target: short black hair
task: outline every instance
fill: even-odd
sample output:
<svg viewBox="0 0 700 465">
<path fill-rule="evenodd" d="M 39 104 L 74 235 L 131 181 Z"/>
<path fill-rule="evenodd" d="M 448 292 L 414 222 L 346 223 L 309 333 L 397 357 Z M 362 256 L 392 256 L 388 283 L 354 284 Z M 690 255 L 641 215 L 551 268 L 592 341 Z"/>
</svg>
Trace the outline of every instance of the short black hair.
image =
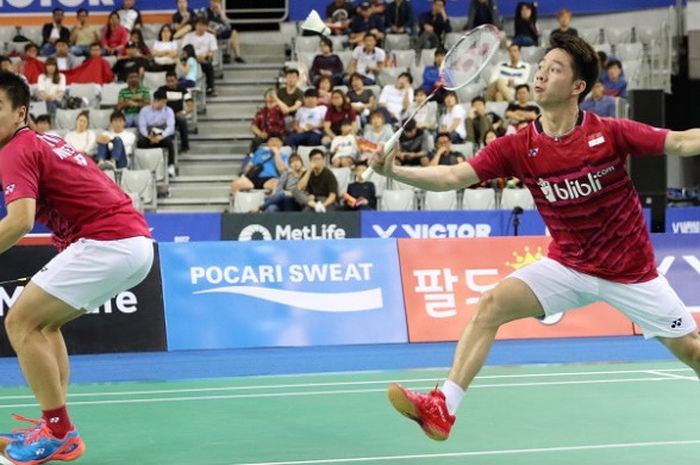
<svg viewBox="0 0 700 465">
<path fill-rule="evenodd" d="M 473 104 L 478 101 L 479 101 L 485 104 L 486 102 L 484 97 L 482 96 L 477 96 L 473 98 L 472 97 L 471 104 Z"/>
<path fill-rule="evenodd" d="M 9 62 L 11 62 L 11 60 L 8 56 L 2 55 L 0 55 L 0 63 Z"/>
<path fill-rule="evenodd" d="M 167 91 L 164 89 L 160 88 L 154 92 L 153 97 L 154 100 L 167 100 Z"/>
<path fill-rule="evenodd" d="M 52 10 L 52 14 L 54 14 L 58 12 L 64 13 L 64 10 L 62 8 L 58 7 Z"/>
<path fill-rule="evenodd" d="M 66 40 L 61 38 L 58 38 L 55 43 L 56 44 L 61 43 L 63 43 L 67 45 L 70 43 Z"/>
<path fill-rule="evenodd" d="M 285 71 L 285 76 L 289 74 L 295 74 L 298 76 L 299 76 L 299 72 L 298 69 L 289 67 Z"/>
<path fill-rule="evenodd" d="M 333 42 L 329 39 L 325 37 L 321 37 L 320 42 L 320 44 L 324 44 L 330 47 L 331 51 L 333 51 Z"/>
<path fill-rule="evenodd" d="M 127 78 L 133 74 L 140 75 L 138 69 L 132 69 L 127 72 Z"/>
<path fill-rule="evenodd" d="M 411 85 L 413 83 L 413 79 L 411 74 L 408 72 L 403 72 L 399 74 L 398 78 L 405 77 L 406 77 Z"/>
<path fill-rule="evenodd" d="M 44 114 L 37 116 L 34 120 L 35 124 L 42 123 L 40 122 L 48 123 L 50 126 L 51 124 L 51 116 L 48 114 Z"/>
<path fill-rule="evenodd" d="M 435 49 L 434 56 L 441 55 L 446 55 L 447 51 L 444 47 L 438 47 Z"/>
<path fill-rule="evenodd" d="M 26 118 L 29 114 L 30 100 L 30 91 L 28 86 L 24 80 L 19 75 L 10 72 L 0 71 L 0 89 L 4 91 L 14 110 L 24 106 L 26 111 Z"/>
<path fill-rule="evenodd" d="M 195 23 L 195 25 L 203 24 L 204 25 L 208 26 L 209 22 L 207 18 L 202 16 L 198 17 Z"/>
<path fill-rule="evenodd" d="M 126 119 L 124 113 L 119 110 L 114 110 L 110 115 L 110 122 L 111 122 L 117 119 L 125 120 Z"/>
<path fill-rule="evenodd" d="M 278 132 L 270 132 L 268 135 L 268 141 L 272 138 L 276 138 L 283 142 L 284 138 L 282 134 L 283 133 Z"/>
<path fill-rule="evenodd" d="M 169 77 L 174 76 L 172 77 L 177 77 L 177 73 L 173 70 L 168 70 L 166 73 L 166 78 Z"/>
<path fill-rule="evenodd" d="M 318 149 L 313 149 L 309 154 L 309 159 L 311 159 L 316 155 L 320 155 L 325 158 L 325 154 L 322 150 Z"/>
<path fill-rule="evenodd" d="M 612 59 L 610 60 L 609 60 L 606 66 L 606 69 L 616 66 L 622 69 L 622 62 L 616 59 Z"/>
<path fill-rule="evenodd" d="M 546 51 L 548 52 L 554 49 L 561 49 L 571 56 L 574 79 L 579 79 L 585 81 L 586 87 L 579 96 L 578 102 L 581 102 L 590 91 L 595 81 L 599 79 L 600 68 L 598 54 L 588 42 L 581 38 L 563 34 L 557 34 L 550 39 L 551 47 Z"/>
<path fill-rule="evenodd" d="M 451 138 L 449 133 L 447 132 L 439 132 L 436 137 L 435 139 L 436 143 L 440 138 L 446 137 L 451 143 Z"/>
<path fill-rule="evenodd" d="M 529 93 L 530 89 L 530 88 L 528 84 L 523 83 L 516 86 L 515 88 L 516 94 L 518 90 L 522 88 L 526 88 L 528 91 Z"/>
<path fill-rule="evenodd" d="M 304 97 L 319 97 L 319 93 L 317 89 L 313 88 L 307 88 L 304 93 Z"/>
<path fill-rule="evenodd" d="M 76 15 L 80 15 L 81 13 L 85 13 L 86 15 L 90 15 L 89 14 L 88 10 L 84 8 L 81 8 L 77 10 Z"/>
</svg>

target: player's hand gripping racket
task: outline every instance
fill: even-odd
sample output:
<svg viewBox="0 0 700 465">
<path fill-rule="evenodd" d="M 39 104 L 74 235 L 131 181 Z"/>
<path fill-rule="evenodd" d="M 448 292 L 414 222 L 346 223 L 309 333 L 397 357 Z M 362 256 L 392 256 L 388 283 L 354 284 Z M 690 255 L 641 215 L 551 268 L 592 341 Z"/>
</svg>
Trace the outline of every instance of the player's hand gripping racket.
<svg viewBox="0 0 700 465">
<path fill-rule="evenodd" d="M 383 150 L 385 154 L 390 153 L 402 134 L 405 127 L 415 116 L 435 95 L 442 88 L 451 91 L 455 91 L 469 84 L 478 77 L 500 45 L 500 32 L 494 25 L 485 24 L 466 33 L 454 44 L 446 54 L 439 71 L 440 78 L 439 83 L 425 101 L 416 108 L 399 130 L 395 132 L 385 144 Z M 363 179 L 368 180 L 374 172 L 370 166 L 363 174 Z"/>
</svg>

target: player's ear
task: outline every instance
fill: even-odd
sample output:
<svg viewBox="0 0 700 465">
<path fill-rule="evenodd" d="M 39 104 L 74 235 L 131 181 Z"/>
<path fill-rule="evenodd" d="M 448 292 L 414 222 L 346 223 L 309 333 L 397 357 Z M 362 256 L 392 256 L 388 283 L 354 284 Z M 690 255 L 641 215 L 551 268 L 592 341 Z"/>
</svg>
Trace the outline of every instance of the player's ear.
<svg viewBox="0 0 700 465">
<path fill-rule="evenodd" d="M 572 94 L 573 94 L 577 96 L 584 92 L 585 91 L 587 86 L 585 81 L 580 79 L 575 79 L 572 84 Z"/>
</svg>

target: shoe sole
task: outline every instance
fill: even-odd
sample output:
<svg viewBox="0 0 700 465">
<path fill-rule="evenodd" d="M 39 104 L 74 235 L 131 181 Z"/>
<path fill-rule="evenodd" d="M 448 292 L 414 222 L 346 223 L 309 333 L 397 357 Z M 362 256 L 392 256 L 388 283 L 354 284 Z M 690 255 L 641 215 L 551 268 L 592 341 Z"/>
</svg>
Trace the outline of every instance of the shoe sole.
<svg viewBox="0 0 700 465">
<path fill-rule="evenodd" d="M 84 442 L 80 441 L 76 449 L 65 455 L 59 454 L 50 458 L 41 460 L 26 462 L 16 462 L 5 455 L 5 448 L 7 444 L 1 444 L 0 465 L 37 465 L 52 461 L 74 461 L 83 455 L 86 449 Z"/>
<path fill-rule="evenodd" d="M 420 419 L 415 406 L 407 397 L 401 387 L 396 384 L 390 384 L 387 389 L 387 397 L 394 408 L 401 414 L 417 423 L 429 438 L 438 441 L 445 441 L 448 437 L 447 435 L 423 423 Z"/>
</svg>

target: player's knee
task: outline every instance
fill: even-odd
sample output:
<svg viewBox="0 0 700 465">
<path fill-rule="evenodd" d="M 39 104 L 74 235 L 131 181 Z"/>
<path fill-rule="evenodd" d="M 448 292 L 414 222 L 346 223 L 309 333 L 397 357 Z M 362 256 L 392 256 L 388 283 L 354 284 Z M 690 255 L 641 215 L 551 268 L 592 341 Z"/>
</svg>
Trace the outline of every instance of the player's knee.
<svg viewBox="0 0 700 465">
<path fill-rule="evenodd" d="M 21 316 L 16 312 L 9 311 L 4 321 L 5 328 L 9 341 L 16 351 L 18 347 L 25 338 L 28 332 L 28 326 Z"/>
<path fill-rule="evenodd" d="M 496 295 L 492 292 L 485 292 L 482 296 L 479 302 L 476 313 L 473 320 L 474 324 L 486 327 L 498 327 L 507 321 L 503 306 Z"/>
</svg>

